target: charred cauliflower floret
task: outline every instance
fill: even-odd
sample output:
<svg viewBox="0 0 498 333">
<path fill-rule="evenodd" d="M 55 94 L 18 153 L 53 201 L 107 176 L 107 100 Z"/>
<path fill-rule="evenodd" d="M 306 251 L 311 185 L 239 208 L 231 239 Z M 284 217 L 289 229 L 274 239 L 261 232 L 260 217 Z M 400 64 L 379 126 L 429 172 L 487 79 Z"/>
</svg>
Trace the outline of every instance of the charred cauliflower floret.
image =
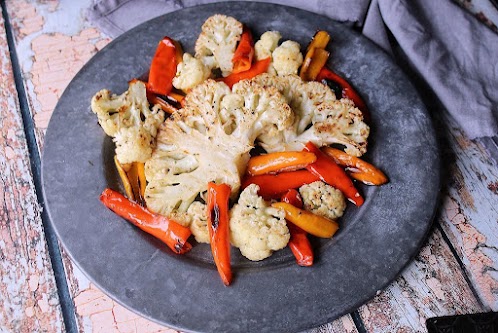
<svg viewBox="0 0 498 333">
<path fill-rule="evenodd" d="M 363 120 L 363 114 L 354 104 L 350 99 L 342 99 L 340 100 L 321 104 L 318 108 L 312 120 L 313 127 L 300 134 L 298 138 L 299 141 L 311 141 L 322 146 L 336 143 L 345 146 L 345 152 L 354 156 L 360 156 L 367 152 L 367 140 L 370 131 L 369 127 Z"/>
<path fill-rule="evenodd" d="M 183 60 L 178 66 L 176 75 L 173 80 L 173 86 L 178 89 L 182 90 L 187 91 L 191 89 L 195 86 L 201 83 L 209 77 L 211 73 L 210 69 L 204 65 L 204 63 L 200 60 L 195 58 L 188 53 L 183 54 Z"/>
<path fill-rule="evenodd" d="M 207 223 L 207 218 L 206 205 L 198 201 L 194 201 L 189 207 L 187 211 L 188 218 L 190 219 L 190 228 L 195 239 L 198 243 L 210 243 L 209 233 Z"/>
<path fill-rule="evenodd" d="M 273 51 L 277 48 L 281 35 L 278 31 L 267 31 L 261 35 L 260 39 L 256 42 L 254 47 L 255 49 L 255 54 L 256 60 L 260 60 L 265 59 L 272 56 Z"/>
<path fill-rule="evenodd" d="M 360 110 L 356 108 L 351 100 L 346 99 L 336 100 L 334 93 L 324 84 L 312 81 L 306 82 L 296 75 L 276 76 L 268 74 L 261 74 L 251 80 L 261 85 L 275 87 L 284 97 L 294 112 L 295 120 L 292 126 L 285 129 L 281 134 L 285 138 L 278 140 L 266 141 L 263 147 L 269 152 L 289 150 L 301 150 L 304 144 L 310 141 L 319 146 L 334 144 L 340 144 L 346 147 L 345 151 L 349 154 L 356 156 L 361 156 L 366 152 L 369 127 L 363 120 L 363 116 Z"/>
<path fill-rule="evenodd" d="M 253 261 L 258 261 L 269 257 L 273 251 L 279 250 L 285 247 L 290 239 L 290 235 L 285 220 L 285 213 L 279 209 L 273 208 L 258 195 L 259 185 L 251 184 L 241 193 L 238 201 L 233 207 L 230 212 L 230 235 L 232 244 L 240 249 L 241 253 L 247 258 Z"/>
<path fill-rule="evenodd" d="M 304 208 L 309 211 L 332 220 L 334 220 L 342 216 L 346 207 L 346 201 L 344 196 L 341 191 L 321 181 L 317 181 L 310 184 L 304 185 L 299 188 L 299 192 L 303 200 Z"/>
<path fill-rule="evenodd" d="M 231 17 L 219 14 L 215 14 L 207 19 L 202 26 L 201 33 L 198 38 L 195 45 L 195 57 L 202 60 L 209 68 L 220 68 L 222 72 L 223 76 L 227 76 L 232 71 L 233 67 L 232 60 L 237 44 L 240 39 L 242 33 L 243 27 L 242 23 Z"/>
<path fill-rule="evenodd" d="M 237 195 L 240 185 L 240 179 L 244 172 L 249 158 L 249 151 L 253 148 L 255 139 L 262 133 L 274 131 L 274 128 L 284 128 L 292 122 L 292 113 L 277 90 L 265 89 L 253 83 L 251 90 L 244 90 L 243 84 L 233 89 L 245 93 L 235 97 L 226 84 L 209 79 L 196 87 L 185 98 L 185 106 L 166 120 L 160 129 L 157 139 L 157 146 L 145 168 L 148 183 L 145 193 L 147 207 L 155 212 L 184 219 L 188 208 L 198 195 L 203 195 L 209 181 L 230 184 L 233 198 Z"/>
<path fill-rule="evenodd" d="M 145 83 L 138 81 L 132 81 L 127 91 L 120 95 L 116 95 L 105 89 L 100 91 L 93 96 L 91 103 L 91 110 L 97 115 L 99 123 L 106 134 L 112 137 L 116 145 L 116 154 L 118 159 L 121 164 L 125 164 L 135 162 L 144 162 L 150 158 L 154 145 L 158 127 L 164 120 L 164 113 L 159 107 L 155 106 L 150 110 L 146 94 Z"/>
<path fill-rule="evenodd" d="M 273 63 L 273 67 L 278 75 L 297 74 L 299 68 L 303 62 L 303 58 L 302 54 L 300 50 L 300 46 L 297 42 L 288 40 L 289 41 L 285 41 L 273 51 L 272 56 Z"/>
</svg>

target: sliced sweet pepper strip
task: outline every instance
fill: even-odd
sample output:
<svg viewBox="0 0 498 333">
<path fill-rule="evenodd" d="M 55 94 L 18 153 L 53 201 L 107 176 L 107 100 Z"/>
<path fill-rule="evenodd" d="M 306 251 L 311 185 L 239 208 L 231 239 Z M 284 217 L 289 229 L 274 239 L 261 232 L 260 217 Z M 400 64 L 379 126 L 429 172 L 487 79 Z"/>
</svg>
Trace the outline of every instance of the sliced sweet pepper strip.
<svg viewBox="0 0 498 333">
<path fill-rule="evenodd" d="M 224 284 L 227 286 L 232 282 L 232 274 L 230 260 L 229 224 L 229 199 L 231 192 L 231 188 L 226 184 L 216 184 L 211 181 L 208 185 L 207 201 L 208 217 L 208 228 L 209 232 L 211 249 L 218 272 Z"/>
<path fill-rule="evenodd" d="M 246 71 L 238 73 L 233 73 L 226 77 L 220 79 L 220 81 L 224 82 L 231 88 L 236 83 L 244 79 L 249 79 L 254 77 L 260 74 L 267 72 L 269 66 L 271 62 L 271 58 L 269 57 L 264 59 L 257 61 L 253 63 L 250 69 Z"/>
<path fill-rule="evenodd" d="M 338 165 L 334 161 L 311 142 L 308 142 L 304 148 L 306 151 L 313 152 L 317 157 L 316 161 L 305 168 L 318 177 L 323 181 L 343 192 L 343 193 L 349 201 L 353 202 L 357 206 L 361 206 L 365 202 L 363 198 L 355 187 L 352 181 L 343 169 Z"/>
<path fill-rule="evenodd" d="M 258 194 L 267 200 L 272 199 L 279 199 L 283 193 L 292 188 L 298 188 L 303 185 L 311 183 L 320 180 L 320 178 L 307 170 L 297 170 L 299 171 L 284 172 L 276 174 L 269 174 L 254 176 L 250 176 L 245 178 L 242 183 L 242 188 L 244 188 L 251 184 L 257 184 L 260 188 Z"/>
<path fill-rule="evenodd" d="M 130 168 L 126 173 L 130 183 L 133 194 L 134 200 L 140 205 L 145 207 L 145 200 L 144 195 L 146 184 L 144 167 L 144 163 L 140 162 L 132 162 Z"/>
<path fill-rule="evenodd" d="M 300 151 L 288 151 L 284 152 L 277 152 L 254 156 L 249 160 L 247 168 L 247 173 L 253 176 L 271 173 L 276 173 L 286 171 L 293 171 L 301 169 L 307 166 L 307 165 L 316 161 L 316 157 L 313 153 Z"/>
<path fill-rule="evenodd" d="M 169 114 L 173 114 L 174 112 L 178 111 L 178 109 L 167 101 L 156 94 L 152 92 L 147 91 L 147 97 L 149 102 L 153 105 L 159 105 L 160 108 L 165 112 Z"/>
<path fill-rule="evenodd" d="M 368 185 L 381 185 L 387 183 L 388 179 L 386 175 L 380 170 L 373 165 L 357 157 L 348 154 L 338 149 L 330 147 L 323 147 L 321 150 L 329 156 L 333 158 L 336 163 L 341 166 L 346 168 L 346 170 L 352 178 L 363 182 Z"/>
<path fill-rule="evenodd" d="M 326 80 L 330 80 L 335 82 L 341 86 L 342 90 L 342 98 L 347 98 L 353 101 L 356 107 L 362 111 L 364 117 L 367 122 L 369 121 L 370 117 L 369 111 L 364 101 L 361 97 L 356 91 L 349 83 L 349 82 L 331 70 L 324 66 L 317 75 L 316 80 L 323 82 L 324 80 L 326 85 Z"/>
<path fill-rule="evenodd" d="M 329 54 L 325 49 L 325 48 L 330 40 L 330 35 L 325 31 L 321 30 L 316 32 L 308 46 L 307 51 L 302 64 L 299 75 L 305 81 L 315 79 L 310 76 L 310 69 L 314 67 L 316 72 L 317 63 L 322 63 L 320 68 L 324 66 L 328 58 Z M 323 58 L 326 54 L 325 61 L 323 61 Z M 316 73 L 314 75 L 316 78 Z M 315 65 L 312 64 L 315 63 Z"/>
<path fill-rule="evenodd" d="M 291 222 L 287 224 L 291 236 L 288 244 L 292 252 L 296 259 L 297 264 L 300 266 L 312 266 L 314 258 L 313 251 L 309 240 L 305 231 Z M 293 205 L 293 206 L 301 209 L 303 205 L 302 199 L 299 193 L 296 189 L 290 189 L 283 195 L 281 201 Z"/>
<path fill-rule="evenodd" d="M 300 77 L 305 81 L 310 81 L 315 80 L 321 70 L 326 64 L 331 53 L 324 49 L 315 48 L 313 52 L 311 59 L 305 71 L 302 71 Z"/>
<path fill-rule="evenodd" d="M 181 61 L 182 49 L 178 42 L 166 36 L 159 42 L 154 56 L 151 63 L 147 88 L 154 93 L 162 95 L 167 95 L 172 89 L 172 82 L 177 70 L 177 66 Z"/>
<path fill-rule="evenodd" d="M 117 154 L 114 157 L 114 162 L 119 175 L 125 191 L 127 197 L 131 200 L 135 200 L 135 199 L 131 184 L 126 171 L 125 169 L 129 170 L 131 166 L 131 164 L 127 164 L 126 167 L 122 165 L 121 164 L 117 158 Z"/>
<path fill-rule="evenodd" d="M 247 26 L 244 26 L 240 41 L 235 51 L 232 59 L 233 67 L 232 73 L 238 73 L 246 71 L 250 69 L 252 62 L 254 54 L 254 43 L 251 31 Z"/>
<path fill-rule="evenodd" d="M 323 238 L 331 238 L 339 228 L 337 222 L 296 207 L 288 203 L 284 202 L 277 202 L 272 204 L 272 207 L 276 208 L 283 209 L 286 215 L 286 219 L 292 223 L 298 226 L 307 232 L 315 236 Z"/>
<path fill-rule="evenodd" d="M 187 240 L 191 234 L 190 229 L 181 225 L 173 220 L 161 215 L 153 213 L 140 205 L 128 199 L 119 193 L 111 189 L 107 188 L 102 193 L 99 200 L 108 208 L 142 230 L 163 241 L 174 253 L 183 254 L 189 251 L 192 246 Z"/>
</svg>

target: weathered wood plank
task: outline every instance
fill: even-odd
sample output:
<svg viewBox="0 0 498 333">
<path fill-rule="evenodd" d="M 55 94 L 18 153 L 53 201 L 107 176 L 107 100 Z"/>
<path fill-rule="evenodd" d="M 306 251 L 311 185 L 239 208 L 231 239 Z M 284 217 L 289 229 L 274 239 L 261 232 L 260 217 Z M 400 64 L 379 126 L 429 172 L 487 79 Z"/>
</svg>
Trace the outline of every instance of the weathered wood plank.
<svg viewBox="0 0 498 333">
<path fill-rule="evenodd" d="M 498 311 L 498 167 L 497 161 L 493 160 L 485 149 L 480 143 L 469 140 L 459 129 L 451 118 L 444 117 L 449 128 L 446 147 L 444 151 L 444 161 L 452 161 L 447 164 L 447 186 L 444 194 L 443 209 L 440 220 L 442 228 L 453 245 L 465 268 L 468 275 L 487 310 Z"/>
<path fill-rule="evenodd" d="M 358 333 L 355 323 L 350 315 L 346 315 L 330 323 L 308 331 L 308 333 Z"/>
<path fill-rule="evenodd" d="M 44 134 L 53 110 L 64 89 L 77 72 L 95 53 L 106 45 L 110 40 L 94 28 L 85 26 L 83 11 L 91 1 L 65 3 L 64 8 L 56 1 L 41 3 L 30 1 L 9 1 L 7 6 L 14 30 L 18 55 L 21 65 L 31 111 L 34 118 L 39 149 L 42 150 Z M 89 282 L 87 278 L 72 263 L 66 254 L 62 251 L 67 281 L 74 300 L 79 329 L 83 332 L 147 332 L 170 333 L 177 332 L 158 325 L 132 313 L 110 299 Z M 60 325 L 62 318 L 53 321 Z M 53 22 L 60 19 L 64 22 Z M 78 14 L 75 18 L 74 13 Z"/>
<path fill-rule="evenodd" d="M 38 2 L 25 0 L 7 2 L 7 7 L 13 28 L 16 41 L 16 46 L 25 81 L 26 92 L 35 123 L 37 139 L 40 151 L 43 145 L 43 137 L 53 110 L 67 85 L 84 64 L 99 50 L 103 48 L 110 40 L 93 27 L 85 27 L 84 10 L 91 4 L 90 0 L 61 3 L 57 1 Z"/>
<path fill-rule="evenodd" d="M 3 19 L 0 14 L 0 171 L 0 300 L 0 332 L 32 332 L 36 331 L 53 332 L 62 332 L 64 328 L 55 282 L 46 246 L 42 223 L 31 172 L 22 121 L 5 32 Z"/>
<path fill-rule="evenodd" d="M 479 302 L 474 296 L 465 279 L 459 266 L 450 249 L 443 239 L 437 227 L 431 235 L 427 243 L 413 262 L 404 270 L 399 278 L 370 302 L 358 310 L 368 332 L 426 332 L 425 323 L 427 318 L 439 316 L 481 312 L 483 310 Z"/>
</svg>

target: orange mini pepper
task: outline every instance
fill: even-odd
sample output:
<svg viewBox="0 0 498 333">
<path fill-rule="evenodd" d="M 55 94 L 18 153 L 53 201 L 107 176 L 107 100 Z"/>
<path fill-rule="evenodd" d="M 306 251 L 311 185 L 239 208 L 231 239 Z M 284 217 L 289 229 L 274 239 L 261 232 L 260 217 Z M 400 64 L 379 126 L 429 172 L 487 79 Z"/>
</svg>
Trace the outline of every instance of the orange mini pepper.
<svg viewBox="0 0 498 333">
<path fill-rule="evenodd" d="M 286 215 L 286 219 L 307 232 L 315 236 L 323 238 L 331 238 L 339 228 L 337 222 L 296 207 L 286 202 L 277 202 L 272 204 L 272 207 L 276 208 L 283 209 Z"/>
<path fill-rule="evenodd" d="M 286 171 L 293 171 L 301 169 L 307 166 L 307 165 L 316 161 L 316 157 L 313 153 L 300 151 L 286 151 L 284 152 L 277 152 L 259 155 L 253 157 L 249 160 L 247 168 L 247 173 L 253 176 L 270 173 L 276 173 Z"/>
<path fill-rule="evenodd" d="M 357 157 L 348 154 L 338 149 L 330 147 L 325 147 L 321 150 L 333 159 L 339 165 L 346 168 L 346 170 L 352 178 L 363 182 L 368 185 L 381 185 L 387 183 L 388 179 L 384 173 L 373 165 Z"/>
</svg>

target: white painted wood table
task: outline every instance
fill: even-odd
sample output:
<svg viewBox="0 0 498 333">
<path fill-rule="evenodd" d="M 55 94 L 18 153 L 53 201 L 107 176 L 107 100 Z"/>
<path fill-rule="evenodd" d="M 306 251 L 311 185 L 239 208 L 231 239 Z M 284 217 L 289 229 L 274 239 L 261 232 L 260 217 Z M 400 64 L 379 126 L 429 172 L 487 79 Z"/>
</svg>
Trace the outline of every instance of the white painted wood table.
<svg viewBox="0 0 498 333">
<path fill-rule="evenodd" d="M 125 309 L 105 295 L 77 269 L 59 245 L 43 211 L 40 175 L 40 157 L 43 150 L 44 134 L 52 112 L 63 90 L 75 74 L 89 58 L 111 40 L 86 21 L 84 11 L 92 1 L 24 0 L 9 0 L 2 3 L 0 22 L 0 302 L 0 332 L 175 332 L 169 328 L 160 326 Z M 440 204 L 432 230 L 420 252 L 395 281 L 373 299 L 355 311 L 327 325 L 311 330 L 313 332 L 426 332 L 425 319 L 438 316 L 498 311 L 498 178 L 496 138 L 470 141 L 447 113 L 443 112 L 434 116 L 443 158 L 443 184 Z M 464 5 L 478 12 L 480 1 L 462 1 Z M 493 17 L 487 23 L 493 24 Z"/>
</svg>

